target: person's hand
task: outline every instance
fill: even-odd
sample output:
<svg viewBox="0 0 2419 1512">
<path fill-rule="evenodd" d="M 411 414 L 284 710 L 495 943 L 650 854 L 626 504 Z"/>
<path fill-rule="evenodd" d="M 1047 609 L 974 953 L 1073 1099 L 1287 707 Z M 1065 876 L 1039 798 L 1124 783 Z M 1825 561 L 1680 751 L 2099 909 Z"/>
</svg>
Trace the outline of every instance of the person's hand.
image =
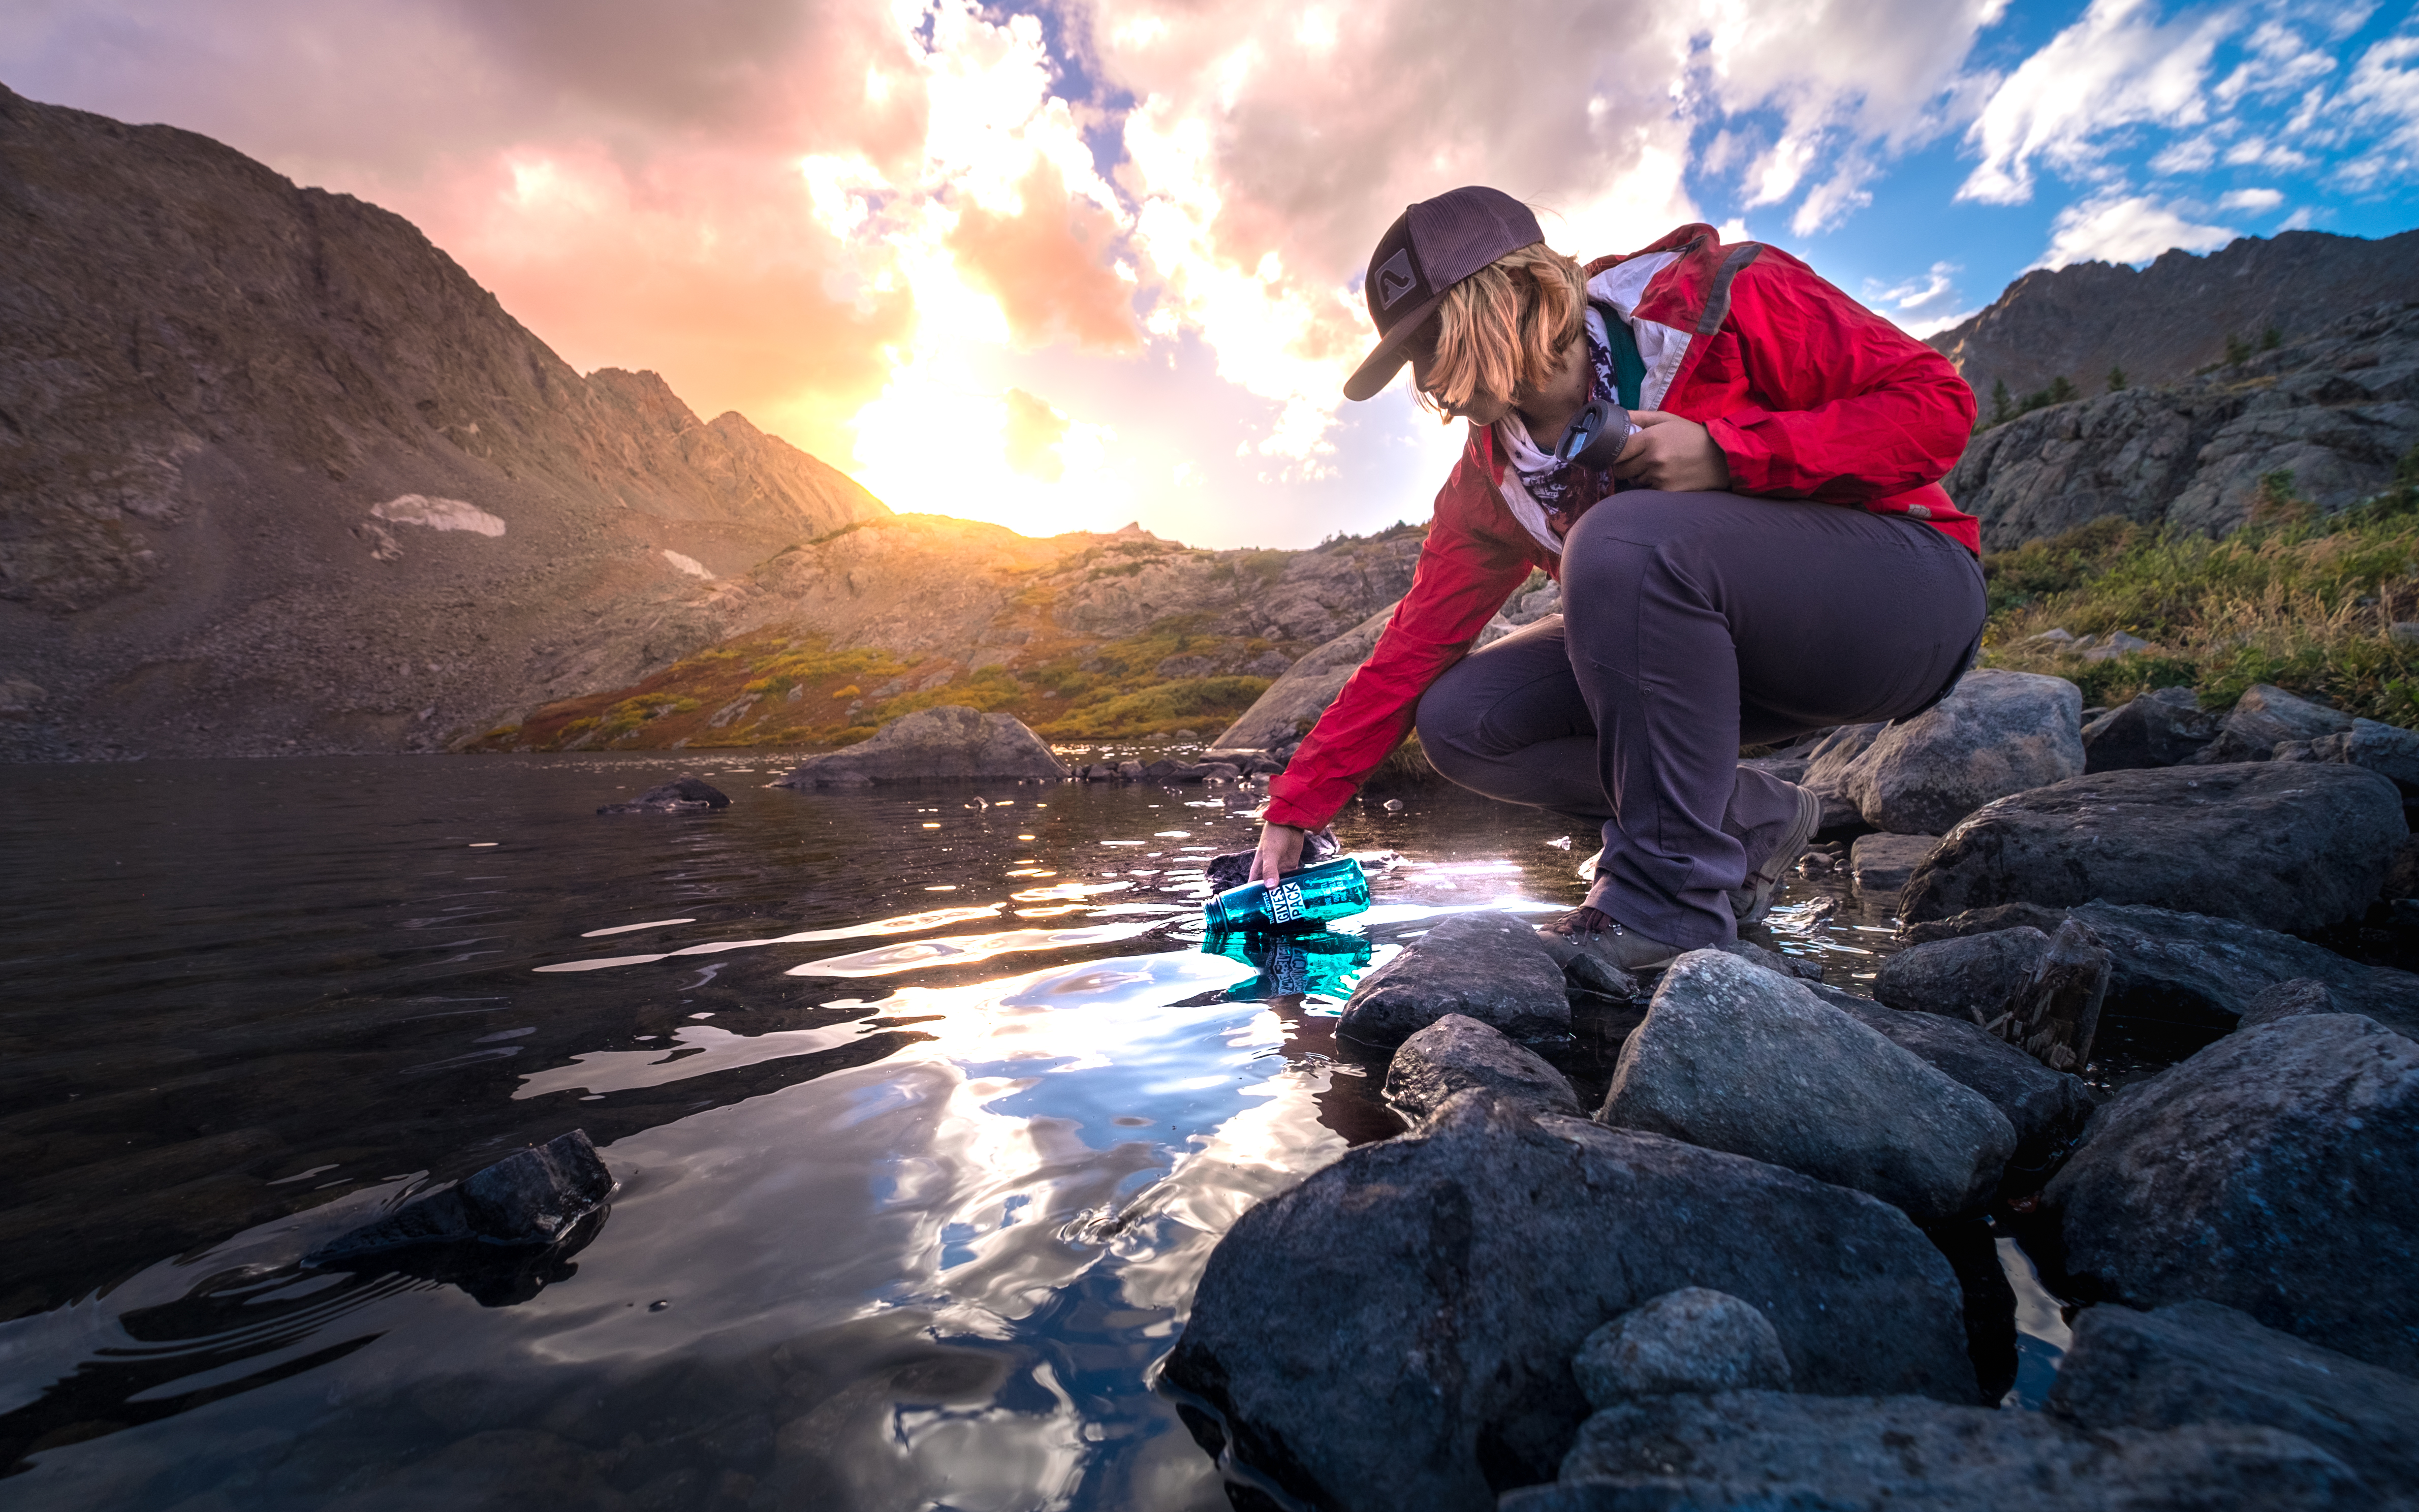
<svg viewBox="0 0 2419 1512">
<path fill-rule="evenodd" d="M 1616 478 L 1667 492 L 1721 491 L 1729 488 L 1732 480 L 1727 459 L 1703 425 L 1665 411 L 1633 410 L 1629 418 L 1642 428 L 1631 438 L 1610 470 Z"/>
<path fill-rule="evenodd" d="M 1306 832 L 1300 828 L 1273 823 L 1265 823 L 1246 882 L 1274 882 L 1298 866 L 1306 842 Z"/>
</svg>

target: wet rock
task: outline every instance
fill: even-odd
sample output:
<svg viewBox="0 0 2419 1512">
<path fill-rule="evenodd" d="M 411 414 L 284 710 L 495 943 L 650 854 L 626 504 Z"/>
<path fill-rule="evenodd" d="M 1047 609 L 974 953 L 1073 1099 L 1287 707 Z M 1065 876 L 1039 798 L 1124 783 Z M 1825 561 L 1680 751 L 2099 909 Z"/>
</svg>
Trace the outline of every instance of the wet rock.
<svg viewBox="0 0 2419 1512">
<path fill-rule="evenodd" d="M 1759 1392 L 1638 1398 L 1591 1417 L 1563 1466 L 1561 1484 L 1506 1495 L 1502 1512 L 2142 1512 L 2185 1508 L 2349 1509 L 2377 1506 L 2377 1494 L 2349 1467 L 2309 1442 L 2270 1427 L 2220 1426 L 2088 1433 L 2040 1413 L 1950 1406 L 1920 1397 L 1857 1398 Z"/>
<path fill-rule="evenodd" d="M 1066 768 L 1032 731 L 1009 715 L 983 713 L 964 706 L 942 706 L 917 711 L 887 724 L 864 742 L 807 760 L 775 785 L 803 790 L 832 786 L 859 786 L 884 782 L 963 779 L 1059 779 L 1068 776 Z"/>
<path fill-rule="evenodd" d="M 1145 766 L 1140 761 L 1130 759 L 1117 764 L 1116 770 L 1119 779 L 1125 781 L 1138 781 L 1144 779 Z"/>
<path fill-rule="evenodd" d="M 1939 836 L 1877 833 L 1857 837 L 1850 850 L 1850 867 L 1855 886 L 1863 892 L 1895 895 L 1902 890 L 1913 871 L 1938 845 Z"/>
<path fill-rule="evenodd" d="M 2098 900 L 2181 909 L 2280 931 L 2320 928 L 2365 913 L 2408 833 L 2398 792 L 2389 780 L 2354 767 L 2261 764 L 2112 772 L 2077 778 L 1999 800 L 1957 826 L 1912 876 L 1902 897 L 1908 921 L 1935 919 L 1970 909 L 2023 901 L 2057 908 Z"/>
<path fill-rule="evenodd" d="M 1839 780 L 1839 792 L 1855 804 L 1863 821 L 1881 830 L 1908 835 L 1939 835 L 1987 802 L 2082 775 L 2085 762 L 2080 738 L 2081 691 L 2064 679 L 1980 668 L 1967 673 L 1947 698 L 1921 717 L 1885 727 Z"/>
<path fill-rule="evenodd" d="M 2088 1429 L 2160 1429 L 2204 1424 L 2273 1427 L 2307 1441 L 2343 1461 L 2380 1490 L 2408 1494 L 2419 1490 L 2419 1442 L 2411 1431 L 2419 1422 L 2419 1382 L 2264 1326 L 2242 1312 L 2207 1302 L 2187 1302 L 2146 1313 L 2115 1306 L 2095 1306 L 2083 1312 L 2046 1402 L 2047 1411 Z"/>
<path fill-rule="evenodd" d="M 1818 995 L 1949 1077 L 1984 1097 L 2008 1119 L 2017 1138 L 2003 1184 L 2043 1170 L 2081 1131 L 2096 1106 L 2089 1091 L 2077 1075 L 2051 1070 L 2040 1061 L 1969 1023 L 1937 1014 L 1900 1011 L 1832 988 L 1820 988 Z"/>
<path fill-rule="evenodd" d="M 1567 991 L 1580 996 L 1628 1002 L 1640 995 L 1641 988 L 1636 977 L 1560 936 L 1542 935 L 1538 936 L 1564 975 Z"/>
<path fill-rule="evenodd" d="M 2086 725 L 2081 733 L 2088 773 L 2171 766 L 2190 760 L 2216 737 L 2219 717 L 2200 709 L 2196 694 L 2189 687 L 2176 687 L 2147 692 Z"/>
<path fill-rule="evenodd" d="M 2044 1190 L 2042 1203 L 2063 1246 L 2063 1265 L 2079 1293 L 2144 1308 L 2198 1299 L 2239 1308 L 2261 1322 L 2407 1375 L 2419 1369 L 2419 1046 L 2365 1018 L 2339 1014 L 2292 1018 L 2228 1036 L 2108 1103 L 2095 1115 L 2075 1155 Z"/>
<path fill-rule="evenodd" d="M 1819 828 L 1824 831 L 1864 824 L 1857 801 L 1848 791 L 1847 782 L 1854 766 L 1886 729 L 1886 721 L 1840 727 L 1807 752 L 1807 765 L 1798 783 L 1816 795 L 1825 805 Z"/>
<path fill-rule="evenodd" d="M 2409 1037 L 2419 1038 L 2419 976 L 2394 969 L 2368 966 L 2301 939 L 2226 919 L 2145 906 L 2093 903 L 2069 911 L 2018 903 L 1976 910 L 1908 928 L 1907 937 L 1915 942 L 1976 935 L 2023 925 L 2054 933 L 2070 914 L 2091 930 L 2110 956 L 2111 975 L 2102 1012 L 2231 1027 L 2264 993 L 2283 983 L 2304 978 L 2326 984 L 2340 1011 L 2364 1013 Z"/>
<path fill-rule="evenodd" d="M 2336 1013 L 2354 1010 L 2337 1002 L 2334 995 L 2324 982 L 2309 979 L 2295 979 L 2261 990 L 2246 1004 L 2237 1026 L 2238 1029 L 2248 1029 L 2288 1018 Z"/>
<path fill-rule="evenodd" d="M 1864 1196 L 1750 1160 L 1461 1094 L 1415 1134 L 1356 1148 L 1287 1193 L 1246 1212 L 1211 1253 L 1166 1377 L 1216 1410 L 1240 1458 L 1313 1505 L 1451 1512 L 1492 1506 L 1494 1489 L 1549 1479 L 1587 1410 L 1569 1363 L 1597 1326 L 1665 1292 L 1708 1287 L 1754 1305 L 1774 1326 L 1800 1390 L 1829 1393 L 1917 1392 L 1964 1403 L 1977 1397 L 1955 1279 L 1947 1261 L 1901 1211 Z"/>
<path fill-rule="evenodd" d="M 1396 1050 L 1388 1067 L 1383 1090 L 1386 1101 L 1415 1124 L 1430 1116 L 1456 1092 L 1478 1088 L 1496 1098 L 1521 1103 L 1541 1112 L 1578 1116 L 1580 1107 L 1567 1078 L 1541 1057 L 1488 1026 L 1462 1014 L 1449 1013 L 1409 1038 Z"/>
<path fill-rule="evenodd" d="M 543 1145 L 518 1150 L 450 1188 L 406 1204 L 385 1217 L 321 1245 L 306 1258 L 311 1265 L 336 1264 L 387 1251 L 424 1245 L 470 1244 L 540 1246 L 554 1244 L 611 1195 L 615 1182 L 584 1131 L 575 1130 Z"/>
<path fill-rule="evenodd" d="M 1598 1121 L 1744 1155 L 1883 1198 L 1922 1222 L 1944 1220 L 1974 1208 L 1993 1193 L 2016 1142 L 2013 1128 L 1990 1102 L 1789 979 L 1713 950 L 1684 954 L 1667 970 L 1645 1018 L 1623 1047 Z"/>
<path fill-rule="evenodd" d="M 2087 927 L 2070 917 L 2049 935 L 2028 926 L 1913 947 L 1884 962 L 1873 983 L 1873 997 L 1892 1008 L 1964 1018 L 2060 1071 L 2078 1071 L 2088 1060 L 2112 968 L 2111 955 Z"/>
<path fill-rule="evenodd" d="M 2196 765 L 2269 761 L 2279 743 L 2310 740 L 2352 729 L 2352 717 L 2325 705 L 2269 685 L 2256 685 L 2246 691 L 2223 719 L 2218 735 L 2192 760 Z"/>
<path fill-rule="evenodd" d="M 1637 1396 L 1743 1390 L 1788 1390 L 1792 1372 L 1778 1335 L 1760 1310 L 1735 1297 L 1705 1288 L 1686 1288 L 1658 1296 L 1594 1331 L 1573 1360 L 1573 1372 L 1590 1404 L 1600 1410 Z"/>
<path fill-rule="evenodd" d="M 662 812 L 704 812 L 727 808 L 731 802 L 727 795 L 697 777 L 686 776 L 648 790 L 634 800 L 600 806 L 597 814 L 619 814 Z"/>
<path fill-rule="evenodd" d="M 1566 1034 L 1571 1021 L 1564 973 L 1533 928 L 1515 915 L 1486 911 L 1448 916 L 1357 985 L 1337 1023 L 1337 1033 L 1370 1044 L 1395 1044 L 1450 1013 L 1460 1013 L 1518 1040 Z"/>
</svg>

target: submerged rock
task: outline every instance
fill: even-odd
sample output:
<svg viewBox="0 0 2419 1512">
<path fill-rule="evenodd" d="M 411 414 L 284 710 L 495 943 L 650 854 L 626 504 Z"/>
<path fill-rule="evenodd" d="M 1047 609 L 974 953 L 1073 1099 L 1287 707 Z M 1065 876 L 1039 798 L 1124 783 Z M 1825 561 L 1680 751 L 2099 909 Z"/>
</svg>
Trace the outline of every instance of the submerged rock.
<svg viewBox="0 0 2419 1512">
<path fill-rule="evenodd" d="M 2198 765 L 2269 761 L 2281 742 L 2307 741 L 2352 729 L 2351 716 L 2267 684 L 2248 688 L 2226 717 L 2215 738 L 2191 760 Z"/>
<path fill-rule="evenodd" d="M 404 1205 L 384 1218 L 347 1233 L 314 1250 L 305 1263 L 334 1264 L 383 1252 L 424 1245 L 479 1244 L 516 1246 L 552 1245 L 609 1196 L 616 1183 L 584 1132 L 575 1130 L 543 1145 L 518 1150 L 450 1188 Z"/>
<path fill-rule="evenodd" d="M 1495 910 L 1448 916 L 1357 984 L 1337 1023 L 1337 1033 L 1373 1045 L 1396 1044 L 1448 1014 L 1460 1013 L 1518 1040 L 1566 1034 L 1572 1022 L 1564 973 L 1532 926 L 1516 917 Z"/>
<path fill-rule="evenodd" d="M 2175 687 L 2147 692 L 2086 725 L 2081 733 L 2088 773 L 2170 766 L 2189 761 L 2217 736 L 2219 717 L 2200 709 L 2196 694 L 2190 687 Z"/>
<path fill-rule="evenodd" d="M 1994 800 L 2079 776 L 2085 771 L 2080 732 L 2081 693 L 2063 678 L 1980 668 L 1967 673 L 1945 700 L 1921 716 L 1885 727 L 1839 780 L 1841 794 L 1855 803 L 1863 820 L 1880 830 L 1907 835 L 1943 835 L 1962 818 Z"/>
<path fill-rule="evenodd" d="M 807 760 L 774 785 L 803 790 L 832 786 L 860 786 L 882 782 L 961 779 L 1062 779 L 1069 773 L 1035 733 L 1009 715 L 982 713 L 964 706 L 943 706 L 918 711 L 886 724 L 872 736 L 854 746 Z"/>
<path fill-rule="evenodd" d="M 1806 985 L 1713 950 L 1683 954 L 1666 973 L 1646 1017 L 1624 1045 L 1598 1121 L 1748 1156 L 1880 1197 L 1926 1223 L 1970 1211 L 1991 1195 L 2016 1143 L 2013 1128 L 1989 1101 L 1816 995 Z"/>
<path fill-rule="evenodd" d="M 2045 1405 L 2048 1412 L 2089 1429 L 2158 1429 L 2210 1423 L 2277 1428 L 2310 1442 L 2361 1473 L 2378 1489 L 2408 1495 L 2419 1491 L 2419 1381 L 2266 1327 L 2241 1311 L 2206 1302 L 2187 1302 L 2144 1313 L 2119 1306 L 2095 1306 L 2083 1311 Z"/>
<path fill-rule="evenodd" d="M 1896 1009 L 1963 1017 L 2060 1071 L 2078 1071 L 2088 1060 L 2112 968 L 2111 955 L 2088 928 L 2070 917 L 2049 935 L 2028 926 L 1916 946 L 1884 962 L 1873 982 L 1874 998 Z"/>
<path fill-rule="evenodd" d="M 2087 925 L 2110 955 L 2110 980 L 2102 1012 L 2232 1026 L 2265 993 L 2286 982 L 2305 979 L 2326 984 L 2339 1011 L 2364 1013 L 2407 1036 L 2419 1039 L 2419 974 L 2366 965 L 2292 936 L 2223 918 L 2145 906 L 2092 903 L 2072 910 L 2070 916 Z M 2024 925 L 2055 933 L 2071 911 L 2008 903 L 1909 927 L 1906 937 L 1917 942 L 1977 935 Z"/>
<path fill-rule="evenodd" d="M 2406 1375 L 2419 1370 L 2419 1046 L 2365 1018 L 2342 1014 L 2293 1018 L 2230 1035 L 2102 1107 L 2073 1157 L 2043 1191 L 2043 1209 L 2055 1221 L 2065 1270 L 2084 1293 L 2142 1308 L 2198 1299 L 2234 1306 L 2264 1323 Z"/>
<path fill-rule="evenodd" d="M 1600 1410 L 1636 1396 L 1757 1389 L 1788 1390 L 1792 1372 L 1777 1332 L 1758 1309 L 1738 1298 L 1706 1288 L 1686 1288 L 1658 1296 L 1594 1331 L 1573 1361 L 1573 1372 L 1590 1404 Z"/>
<path fill-rule="evenodd" d="M 1494 1489 L 1549 1479 L 1587 1409 L 1569 1362 L 1599 1325 L 1672 1289 L 1710 1287 L 1755 1306 L 1774 1327 L 1800 1390 L 1827 1393 L 1918 1392 L 1962 1403 L 1977 1398 L 1956 1280 L 1946 1258 L 1902 1212 L 1877 1200 L 1757 1162 L 1652 1135 L 1545 1116 L 1465 1092 L 1414 1134 L 1354 1149 L 1290 1191 L 1246 1212 L 1211 1253 L 1165 1377 L 1215 1410 L 1238 1457 L 1304 1502 L 1333 1508 L 1473 1512 L 1494 1505 Z"/>
<path fill-rule="evenodd" d="M 1850 867 L 1854 883 L 1858 891 L 1896 896 L 1903 888 L 1916 867 L 1939 844 L 1938 835 L 1875 833 L 1858 837 L 1850 848 Z"/>
<path fill-rule="evenodd" d="M 2351 766 L 2250 764 L 2123 771 L 2082 777 L 1999 800 L 1957 825 L 1913 875 L 1903 896 L 1903 916 L 1914 922 L 2014 902 L 2066 908 L 2096 900 L 2183 909 L 2280 931 L 2320 928 L 2364 913 L 2408 833 L 2398 791 L 2387 779 Z"/>
<path fill-rule="evenodd" d="M 1408 1038 L 1395 1052 L 1388 1067 L 1383 1090 L 1386 1101 L 1414 1123 L 1428 1118 L 1454 1094 L 1477 1088 L 1490 1096 L 1528 1105 L 1537 1111 L 1575 1116 L 1581 1110 L 1567 1078 L 1544 1059 L 1490 1026 L 1462 1014 L 1451 1012 Z"/>
<path fill-rule="evenodd" d="M 1505 1496 L 1502 1512 L 2119 1512 L 2257 1507 L 2266 1512 L 2365 1508 L 2378 1505 L 2377 1494 L 2344 1463 L 2307 1441 L 2271 1427 L 2219 1426 L 2088 1433 L 2040 1413 L 1950 1406 L 1916 1396 L 1861 1398 L 1753 1392 L 1641 1398 L 1591 1417 L 1563 1466 L 1561 1483 Z"/>
<path fill-rule="evenodd" d="M 728 795 L 694 776 L 686 776 L 645 791 L 637 799 L 600 806 L 596 811 L 599 815 L 654 812 L 701 812 L 725 809 L 731 804 Z"/>
</svg>

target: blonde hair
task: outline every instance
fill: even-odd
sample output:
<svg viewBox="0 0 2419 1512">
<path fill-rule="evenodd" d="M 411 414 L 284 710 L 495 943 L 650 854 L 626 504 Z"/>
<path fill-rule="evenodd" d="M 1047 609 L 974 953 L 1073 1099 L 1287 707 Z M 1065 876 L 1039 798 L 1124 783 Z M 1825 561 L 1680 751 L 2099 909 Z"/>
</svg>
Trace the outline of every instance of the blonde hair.
<svg viewBox="0 0 2419 1512">
<path fill-rule="evenodd" d="M 1584 279 L 1579 264 L 1539 241 L 1504 255 L 1450 286 L 1438 308 L 1439 333 L 1421 400 L 1443 414 L 1483 392 L 1510 402 L 1524 388 L 1540 388 L 1553 377 L 1569 347 L 1580 334 L 1586 300 Z"/>
</svg>

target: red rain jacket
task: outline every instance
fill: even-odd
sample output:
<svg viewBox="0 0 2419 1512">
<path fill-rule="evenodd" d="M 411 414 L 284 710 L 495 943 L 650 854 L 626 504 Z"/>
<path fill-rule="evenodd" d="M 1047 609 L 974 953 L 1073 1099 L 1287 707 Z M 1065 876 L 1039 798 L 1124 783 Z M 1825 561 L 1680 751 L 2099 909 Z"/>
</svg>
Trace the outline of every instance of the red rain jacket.
<svg viewBox="0 0 2419 1512">
<path fill-rule="evenodd" d="M 1588 264 L 1588 277 L 1656 253 L 1675 255 L 1652 273 L 1629 316 L 1650 363 L 1650 386 L 1658 362 L 1677 361 L 1659 401 L 1649 388 L 1641 404 L 1702 423 L 1726 456 L 1737 494 L 1805 499 L 1922 518 L 1979 553 L 1979 521 L 1958 511 L 1939 486 L 1970 438 L 1977 409 L 1971 391 L 1948 360 L 1838 290 L 1792 255 L 1753 242 L 1725 248 L 1710 225 L 1686 224 L 1641 251 Z M 1487 428 L 1471 425 L 1465 452 L 1441 491 L 1411 587 L 1364 662 L 1270 788 L 1269 821 L 1313 829 L 1325 825 L 1407 732 L 1419 696 L 1461 656 L 1534 567 L 1559 581 L 1561 562 L 1517 521 L 1499 488 L 1504 466 Z"/>
</svg>

